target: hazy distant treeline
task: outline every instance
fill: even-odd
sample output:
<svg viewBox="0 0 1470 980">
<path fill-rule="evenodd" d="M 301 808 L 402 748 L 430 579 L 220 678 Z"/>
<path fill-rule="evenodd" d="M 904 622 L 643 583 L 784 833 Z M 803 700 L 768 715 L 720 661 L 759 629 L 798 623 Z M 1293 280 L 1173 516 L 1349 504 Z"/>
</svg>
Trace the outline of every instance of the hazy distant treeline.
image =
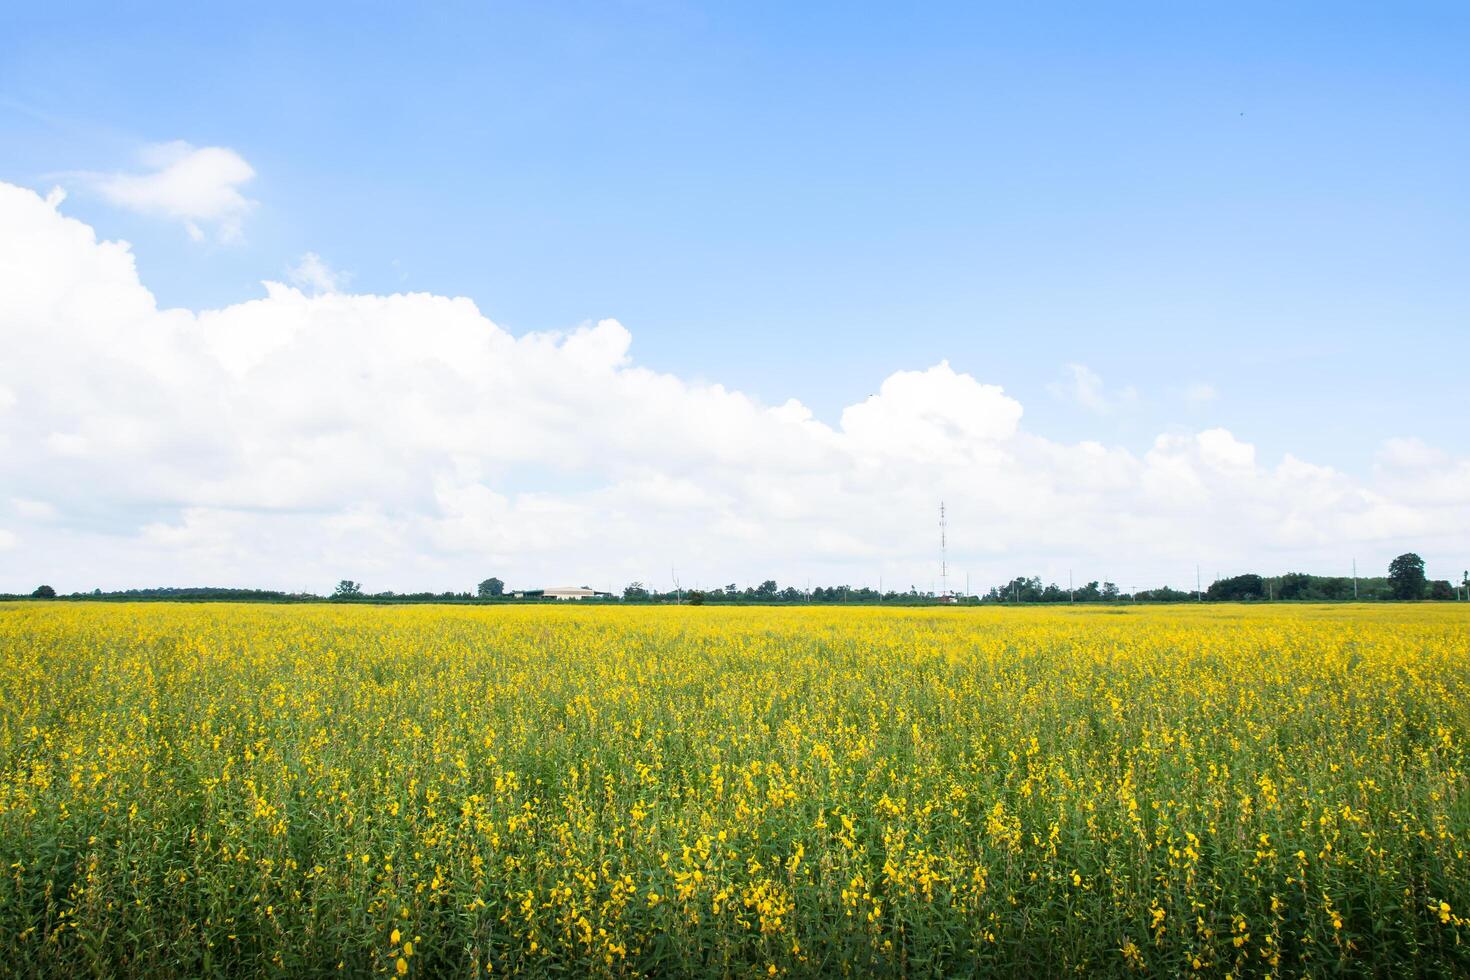
<svg viewBox="0 0 1470 980">
<path fill-rule="evenodd" d="M 911 587 L 906 591 L 882 591 L 863 586 L 782 587 L 773 579 L 742 588 L 733 583 L 714 589 L 671 589 L 663 592 L 636 581 L 626 586 L 620 596 L 605 592 L 578 601 L 595 603 L 780 604 L 805 603 L 829 604 L 1030 603 L 1189 602 L 1445 600 L 1470 599 L 1470 571 L 1458 587 L 1447 580 L 1428 580 L 1421 557 L 1409 552 L 1394 559 L 1385 577 L 1319 576 L 1300 572 L 1271 576 L 1248 573 L 1214 580 L 1203 592 L 1178 590 L 1168 586 L 1124 592 L 1113 582 L 1090 581 L 1080 586 L 1045 585 L 1039 577 L 1018 576 L 979 595 L 940 594 Z M 44 584 L 28 595 L 0 595 L 4 599 L 59 599 L 105 601 L 236 601 L 265 602 L 468 603 L 559 602 L 538 592 L 509 591 L 501 579 L 493 577 L 480 582 L 474 592 L 368 593 L 360 583 L 344 578 L 330 595 L 216 587 L 134 589 L 105 592 L 99 589 L 62 595 Z"/>
</svg>

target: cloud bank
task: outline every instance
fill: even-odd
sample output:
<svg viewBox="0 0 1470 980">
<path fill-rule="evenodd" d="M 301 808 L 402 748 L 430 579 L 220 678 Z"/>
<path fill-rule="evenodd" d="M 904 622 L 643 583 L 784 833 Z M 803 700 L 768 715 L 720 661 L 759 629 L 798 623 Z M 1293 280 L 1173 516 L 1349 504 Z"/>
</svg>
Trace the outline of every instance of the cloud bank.
<svg viewBox="0 0 1470 980">
<path fill-rule="evenodd" d="M 324 590 L 342 576 L 363 580 L 369 589 L 464 588 L 493 573 L 516 585 L 665 583 L 673 565 L 686 585 L 775 578 L 927 587 L 938 579 L 935 515 L 941 497 L 949 503 L 951 563 L 980 585 L 1020 571 L 1114 579 L 1126 585 L 1186 584 L 1194 566 L 1329 569 L 1417 548 L 1433 563 L 1470 543 L 1470 463 L 1410 440 L 1387 447 L 1368 483 L 1291 456 L 1270 463 L 1225 429 L 1163 434 L 1142 455 L 1092 442 L 1065 445 L 1026 431 L 1019 401 L 947 363 L 891 374 L 874 394 L 827 425 L 796 400 L 770 407 L 736 391 L 648 370 L 631 358 L 629 330 L 609 319 L 559 334 L 510 335 L 462 297 L 348 294 L 311 275 L 317 294 L 267 282 L 262 297 L 215 310 L 161 309 L 139 280 L 128 244 L 104 240 L 31 190 L 0 183 L 0 590 L 223 583 Z"/>
</svg>

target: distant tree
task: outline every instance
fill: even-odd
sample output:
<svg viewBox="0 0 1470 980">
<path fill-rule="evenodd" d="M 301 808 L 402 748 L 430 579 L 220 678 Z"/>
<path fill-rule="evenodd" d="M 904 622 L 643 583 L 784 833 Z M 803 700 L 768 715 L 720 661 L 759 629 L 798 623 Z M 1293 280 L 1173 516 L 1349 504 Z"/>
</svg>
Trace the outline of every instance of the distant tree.
<svg viewBox="0 0 1470 980">
<path fill-rule="evenodd" d="M 623 598 L 626 601 L 644 601 L 650 599 L 650 593 L 643 583 L 635 581 L 631 583 L 624 589 Z"/>
<path fill-rule="evenodd" d="M 356 598 L 362 595 L 362 584 L 351 580 L 341 580 L 334 591 L 333 598 Z"/>
<path fill-rule="evenodd" d="M 1265 589 L 1264 582 L 1260 575 L 1248 573 L 1215 581 L 1207 589 L 1205 598 L 1211 601 L 1247 601 L 1265 598 Z"/>
<path fill-rule="evenodd" d="M 1390 563 L 1388 576 L 1393 598 L 1401 600 L 1423 599 L 1427 585 L 1423 559 L 1415 553 L 1406 553 L 1397 557 Z"/>
<path fill-rule="evenodd" d="M 1044 594 L 1044 590 L 1041 579 L 1037 577 L 1018 576 L 1005 585 L 991 590 L 991 594 L 996 600 L 1004 602 L 1033 602 L 1042 601 Z"/>
<path fill-rule="evenodd" d="M 1149 602 L 1181 602 L 1190 600 L 1194 598 L 1193 594 L 1177 590 L 1166 585 L 1150 590 L 1141 591 L 1135 594 L 1135 600 Z"/>
<path fill-rule="evenodd" d="M 772 580 L 765 580 L 759 587 L 756 592 L 757 597 L 764 601 L 769 601 L 775 599 L 778 593 L 778 587 L 776 581 Z"/>
<path fill-rule="evenodd" d="M 706 596 L 704 592 L 699 590 L 692 590 L 687 593 L 687 600 L 690 605 L 703 605 L 706 600 Z"/>
<path fill-rule="evenodd" d="M 478 596 L 481 598 L 498 597 L 504 594 L 504 582 L 497 577 L 491 577 L 481 582 L 478 587 Z"/>
<path fill-rule="evenodd" d="M 1448 580 L 1435 580 L 1428 583 L 1428 598 L 1440 601 L 1456 599 L 1456 590 Z"/>
<path fill-rule="evenodd" d="M 35 598 L 49 599 L 56 597 L 56 593 L 53 587 L 46 585 L 42 585 L 35 589 L 32 595 Z"/>
<path fill-rule="evenodd" d="M 1120 591 L 1117 585 L 1111 582 L 1103 582 L 1101 592 L 1101 598 L 1105 601 L 1113 601 L 1118 599 L 1120 595 Z"/>
<path fill-rule="evenodd" d="M 1285 600 L 1300 600 L 1316 598 L 1318 593 L 1312 576 L 1302 573 L 1289 573 L 1280 577 L 1276 593 L 1278 598 Z"/>
</svg>

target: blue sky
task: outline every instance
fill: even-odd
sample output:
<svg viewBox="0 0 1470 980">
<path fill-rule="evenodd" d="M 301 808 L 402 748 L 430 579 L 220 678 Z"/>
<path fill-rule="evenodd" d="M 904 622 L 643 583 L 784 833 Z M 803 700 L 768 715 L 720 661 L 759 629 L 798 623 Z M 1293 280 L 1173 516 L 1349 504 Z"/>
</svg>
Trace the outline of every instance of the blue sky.
<svg viewBox="0 0 1470 980">
<path fill-rule="evenodd" d="M 1469 453 L 1463 379 L 1470 346 L 1470 9 L 1461 4 L 1018 4 L 1012 5 L 650 4 L 258 5 L 229 10 L 197 4 L 27 6 L 9 13 L 0 41 L 0 179 L 37 190 L 66 187 L 65 213 L 134 248 L 139 277 L 164 306 L 215 309 L 259 297 L 307 252 L 317 253 L 357 293 L 412 291 L 467 297 L 513 336 L 615 317 L 631 332 L 636 363 L 692 382 L 717 382 L 773 406 L 795 397 L 830 426 L 897 370 L 923 370 L 943 360 L 1022 403 L 1026 430 L 1066 444 L 1088 439 L 1143 454 L 1159 435 L 1224 427 L 1270 462 L 1287 453 L 1366 479 L 1386 439 L 1413 438 L 1453 455 Z M 232 150 L 255 171 L 237 241 L 193 240 L 175 223 L 115 206 L 85 175 L 141 172 L 147 147 L 177 141 Z"/>
</svg>

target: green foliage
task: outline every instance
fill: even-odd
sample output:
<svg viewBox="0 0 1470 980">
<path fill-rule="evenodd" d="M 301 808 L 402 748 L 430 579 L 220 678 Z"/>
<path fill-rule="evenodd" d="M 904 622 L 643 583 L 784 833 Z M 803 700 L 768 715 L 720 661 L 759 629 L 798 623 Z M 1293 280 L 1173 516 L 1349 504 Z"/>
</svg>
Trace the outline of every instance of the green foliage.
<svg viewBox="0 0 1470 980">
<path fill-rule="evenodd" d="M 56 597 L 56 592 L 54 588 L 48 585 L 43 584 L 34 590 L 31 597 L 36 598 L 47 599 Z"/>
<path fill-rule="evenodd" d="M 504 594 L 504 582 L 496 577 L 491 577 L 481 582 L 478 587 L 477 593 L 480 598 L 487 598 L 498 597 Z"/>
<path fill-rule="evenodd" d="M 1215 581 L 1207 589 L 1205 599 L 1212 601 L 1247 601 L 1263 599 L 1266 597 L 1264 582 L 1260 575 L 1249 573 Z"/>
<path fill-rule="evenodd" d="M 1415 600 L 1423 598 L 1427 589 L 1424 560 L 1415 553 L 1406 553 L 1397 557 L 1390 563 L 1388 577 L 1395 600 Z"/>
<path fill-rule="evenodd" d="M 0 729 L 0 962 L 12 977 L 369 976 L 417 976 L 1025 976 L 1470 976 L 1470 815 L 1462 792 L 1470 755 L 1465 616 L 1447 607 L 973 610 L 501 608 L 414 609 L 17 603 L 0 614 L 0 695 L 11 723 Z"/>
<path fill-rule="evenodd" d="M 1166 585 L 1155 589 L 1140 591 L 1134 594 L 1134 600 L 1141 602 L 1160 602 L 1167 603 L 1197 601 L 1197 594 L 1176 590 Z"/>
</svg>

